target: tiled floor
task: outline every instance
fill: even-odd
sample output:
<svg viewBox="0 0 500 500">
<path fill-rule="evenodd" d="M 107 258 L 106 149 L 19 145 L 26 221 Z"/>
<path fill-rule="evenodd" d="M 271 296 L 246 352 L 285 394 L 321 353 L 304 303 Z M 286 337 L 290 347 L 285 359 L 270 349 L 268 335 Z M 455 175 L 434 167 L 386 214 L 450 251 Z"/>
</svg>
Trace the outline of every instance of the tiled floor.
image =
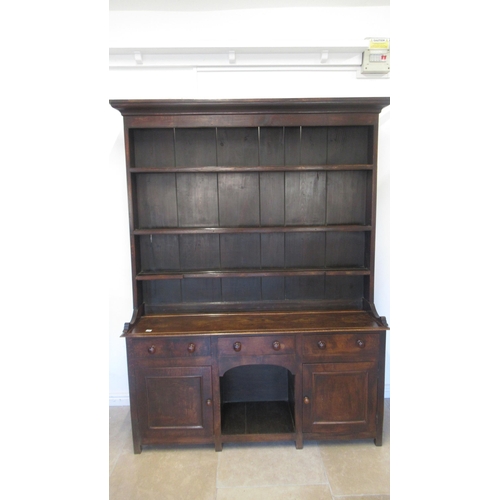
<svg viewBox="0 0 500 500">
<path fill-rule="evenodd" d="M 129 407 L 110 407 L 110 500 L 283 500 L 389 500 L 389 463 L 390 459 L 389 432 L 389 399 L 386 400 L 383 447 L 376 447 L 372 440 L 341 442 L 327 442 L 305 441 L 303 450 L 296 450 L 294 443 L 225 444 L 221 453 L 215 452 L 212 445 L 195 446 L 157 447 L 145 447 L 142 454 L 134 455 L 132 447 Z"/>
</svg>

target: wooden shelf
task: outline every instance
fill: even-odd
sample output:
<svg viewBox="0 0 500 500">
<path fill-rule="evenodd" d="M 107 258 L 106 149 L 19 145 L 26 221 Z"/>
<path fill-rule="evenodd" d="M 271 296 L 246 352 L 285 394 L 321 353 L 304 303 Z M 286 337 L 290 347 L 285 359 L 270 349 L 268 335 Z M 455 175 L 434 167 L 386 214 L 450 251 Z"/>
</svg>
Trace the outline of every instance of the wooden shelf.
<svg viewBox="0 0 500 500">
<path fill-rule="evenodd" d="M 340 269 L 284 269 L 238 270 L 213 270 L 208 271 L 204 270 L 197 271 L 183 272 L 167 271 L 163 272 L 159 271 L 141 272 L 136 276 L 136 280 L 168 280 L 196 278 L 227 278 L 250 277 L 288 276 L 359 276 L 370 275 L 370 270 L 366 268 L 342 268 Z"/>
<path fill-rule="evenodd" d="M 182 227 L 142 228 L 134 229 L 133 234 L 138 236 L 168 234 L 209 234 L 242 233 L 283 233 L 306 232 L 330 232 L 334 231 L 345 232 L 364 232 L 372 230 L 372 226 L 368 225 L 344 224 L 346 225 L 329 225 L 307 226 L 269 226 L 247 227 Z"/>
<path fill-rule="evenodd" d="M 223 435 L 243 435 L 293 433 L 295 430 L 292 413 L 290 405 L 287 401 L 255 401 L 253 402 L 246 402 L 224 403 L 222 406 L 222 427 L 221 431 Z"/>
<path fill-rule="evenodd" d="M 283 172 L 306 171 L 326 171 L 349 170 L 373 170 L 373 165 L 369 164 L 354 165 L 281 165 L 259 166 L 182 166 L 160 167 L 152 167 L 130 168 L 129 171 L 134 174 L 149 173 L 195 173 L 242 172 Z"/>
</svg>

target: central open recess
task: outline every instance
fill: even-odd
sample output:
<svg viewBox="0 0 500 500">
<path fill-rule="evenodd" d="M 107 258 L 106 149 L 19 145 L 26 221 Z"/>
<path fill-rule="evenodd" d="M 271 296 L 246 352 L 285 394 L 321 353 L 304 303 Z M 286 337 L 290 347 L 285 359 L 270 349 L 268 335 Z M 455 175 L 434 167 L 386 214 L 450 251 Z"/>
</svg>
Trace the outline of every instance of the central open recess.
<svg viewBox="0 0 500 500">
<path fill-rule="evenodd" d="M 228 435 L 243 434 L 264 434 L 291 433 L 295 431 L 294 376 L 290 371 L 283 367 L 271 365 L 245 365 L 228 370 L 220 379 L 222 410 L 222 434 Z"/>
</svg>

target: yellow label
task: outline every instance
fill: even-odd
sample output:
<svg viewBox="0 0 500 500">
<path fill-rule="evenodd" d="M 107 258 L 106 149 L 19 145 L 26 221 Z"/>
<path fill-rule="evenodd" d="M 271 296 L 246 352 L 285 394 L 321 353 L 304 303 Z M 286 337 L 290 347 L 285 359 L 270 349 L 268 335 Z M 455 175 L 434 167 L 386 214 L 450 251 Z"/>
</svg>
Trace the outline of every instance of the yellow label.
<svg viewBox="0 0 500 500">
<path fill-rule="evenodd" d="M 390 40 L 388 39 L 374 38 L 375 39 L 370 39 L 369 48 L 372 49 L 389 49 Z"/>
</svg>

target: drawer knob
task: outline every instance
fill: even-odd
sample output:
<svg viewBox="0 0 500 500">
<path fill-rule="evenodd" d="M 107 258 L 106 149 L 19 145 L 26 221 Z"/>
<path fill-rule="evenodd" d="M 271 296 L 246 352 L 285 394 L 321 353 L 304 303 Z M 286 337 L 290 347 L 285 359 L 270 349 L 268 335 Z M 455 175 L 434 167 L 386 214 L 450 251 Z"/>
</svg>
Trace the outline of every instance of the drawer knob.
<svg viewBox="0 0 500 500">
<path fill-rule="evenodd" d="M 273 349 L 276 351 L 280 350 L 281 345 L 279 341 L 274 341 L 272 345 Z"/>
<path fill-rule="evenodd" d="M 212 399 L 207 399 L 206 401 L 206 405 L 208 406 L 212 406 Z"/>
<path fill-rule="evenodd" d="M 154 354 L 156 351 L 156 347 L 153 345 L 149 347 L 148 350 L 149 354 Z"/>
<path fill-rule="evenodd" d="M 326 347 L 326 342 L 322 340 L 320 340 L 320 342 L 319 340 L 317 344 L 319 348 L 320 349 L 325 349 Z"/>
<path fill-rule="evenodd" d="M 191 353 L 195 352 L 196 347 L 194 343 L 189 343 L 188 347 L 187 349 L 189 353 Z"/>
<path fill-rule="evenodd" d="M 233 347 L 234 351 L 238 352 L 241 351 L 242 346 L 241 342 L 235 342 L 233 345 Z"/>
<path fill-rule="evenodd" d="M 364 348 L 365 346 L 365 341 L 360 339 L 359 339 L 356 341 L 356 345 L 360 348 Z"/>
<path fill-rule="evenodd" d="M 305 405 L 309 405 L 310 403 L 310 399 L 306 396 L 303 401 Z"/>
</svg>

